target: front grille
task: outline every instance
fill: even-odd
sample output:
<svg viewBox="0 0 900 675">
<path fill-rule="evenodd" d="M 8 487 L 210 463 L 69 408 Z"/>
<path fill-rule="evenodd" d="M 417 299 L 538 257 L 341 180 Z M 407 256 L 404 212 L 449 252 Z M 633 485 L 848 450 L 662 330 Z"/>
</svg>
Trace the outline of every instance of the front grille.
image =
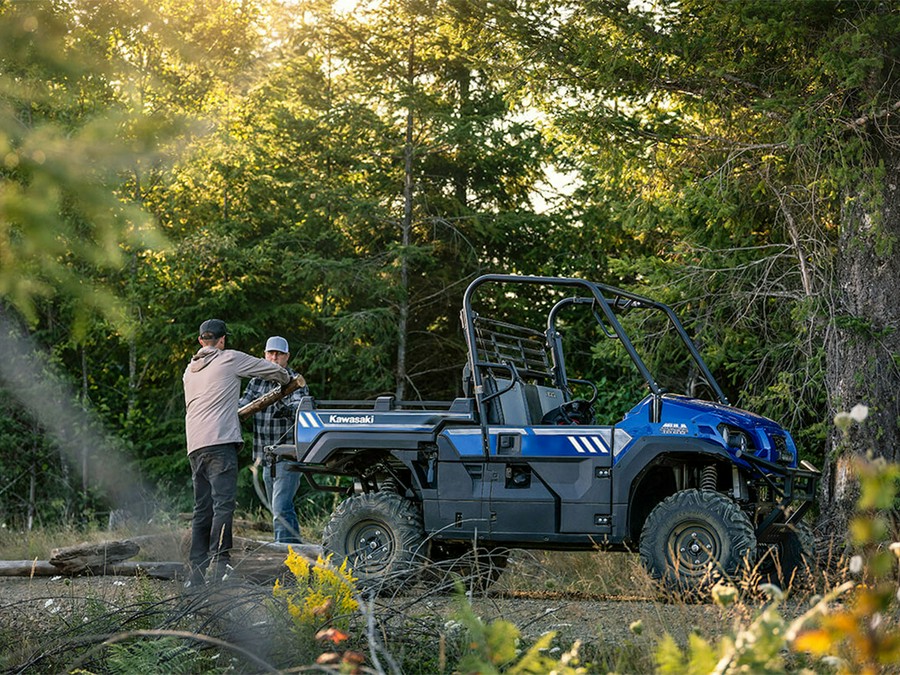
<svg viewBox="0 0 900 675">
<path fill-rule="evenodd" d="M 788 447 L 786 438 L 781 435 L 774 435 L 772 439 L 775 451 L 775 455 L 774 460 L 780 463 L 789 464 L 793 461 L 793 455 Z"/>
</svg>

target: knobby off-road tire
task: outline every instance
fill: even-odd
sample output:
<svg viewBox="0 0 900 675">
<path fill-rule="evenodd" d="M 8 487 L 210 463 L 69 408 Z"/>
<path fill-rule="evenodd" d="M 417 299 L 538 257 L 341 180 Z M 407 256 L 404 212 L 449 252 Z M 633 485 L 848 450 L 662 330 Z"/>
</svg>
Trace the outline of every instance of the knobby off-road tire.
<svg viewBox="0 0 900 675">
<path fill-rule="evenodd" d="M 466 591 L 484 592 L 498 579 L 506 567 L 510 550 L 503 548 L 490 548 L 476 545 L 471 542 L 432 542 L 430 554 L 431 563 L 428 567 L 428 579 L 434 589 L 443 592 L 454 592 L 458 580 Z"/>
<path fill-rule="evenodd" d="M 811 576 L 815 568 L 815 538 L 811 527 L 804 522 L 788 526 L 775 541 L 776 546 L 767 548 L 764 543 L 760 542 L 759 569 L 762 582 L 772 583 L 784 589 L 793 584 L 802 583 Z"/>
<path fill-rule="evenodd" d="M 421 510 L 409 500 L 393 492 L 377 492 L 352 496 L 340 504 L 325 527 L 323 535 L 323 549 L 334 554 L 335 562 L 347 559 L 361 590 L 378 593 L 386 593 L 412 582 L 425 557 L 425 539 Z"/>
<path fill-rule="evenodd" d="M 719 579 L 733 577 L 747 565 L 752 565 L 756 555 L 757 544 L 753 524 L 738 505 L 723 494 L 714 491 L 690 489 L 679 492 L 665 499 L 652 510 L 643 527 L 639 550 L 642 564 L 654 579 L 660 580 L 667 589 L 696 597 L 700 596 Z"/>
</svg>

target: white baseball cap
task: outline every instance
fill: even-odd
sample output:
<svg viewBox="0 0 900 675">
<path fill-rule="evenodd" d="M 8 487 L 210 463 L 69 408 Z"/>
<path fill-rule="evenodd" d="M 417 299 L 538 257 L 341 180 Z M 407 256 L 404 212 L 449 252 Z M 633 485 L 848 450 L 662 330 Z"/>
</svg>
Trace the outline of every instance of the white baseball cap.
<svg viewBox="0 0 900 675">
<path fill-rule="evenodd" d="M 276 351 L 285 353 L 289 353 L 289 346 L 287 341 L 285 338 L 278 336 L 273 336 L 268 338 L 265 347 L 265 351 Z"/>
</svg>

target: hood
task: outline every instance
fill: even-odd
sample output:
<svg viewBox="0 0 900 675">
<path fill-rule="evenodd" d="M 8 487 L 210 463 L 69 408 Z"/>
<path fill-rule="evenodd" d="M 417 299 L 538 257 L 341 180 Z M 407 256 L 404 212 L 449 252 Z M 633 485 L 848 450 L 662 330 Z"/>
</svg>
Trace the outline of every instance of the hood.
<svg viewBox="0 0 900 675">
<path fill-rule="evenodd" d="M 675 394 L 667 394 L 664 398 L 664 407 L 666 402 L 673 403 L 687 410 L 694 410 L 700 413 L 708 413 L 724 417 L 733 417 L 737 419 L 750 420 L 758 424 L 769 422 L 773 422 L 769 418 L 743 409 L 721 403 L 717 403 Z"/>
<path fill-rule="evenodd" d="M 706 401 L 675 395 L 666 395 L 663 404 L 663 413 L 664 417 L 667 406 L 674 406 L 685 415 L 691 415 L 696 422 L 700 422 L 704 417 L 709 416 L 714 419 L 734 425 L 746 428 L 760 427 L 769 428 L 781 428 L 776 422 L 763 416 L 738 408 L 718 403 Z"/>
<path fill-rule="evenodd" d="M 198 372 L 204 368 L 222 353 L 218 348 L 209 346 L 211 347 L 202 347 L 196 354 L 194 354 L 190 363 L 189 368 L 191 372 Z"/>
</svg>

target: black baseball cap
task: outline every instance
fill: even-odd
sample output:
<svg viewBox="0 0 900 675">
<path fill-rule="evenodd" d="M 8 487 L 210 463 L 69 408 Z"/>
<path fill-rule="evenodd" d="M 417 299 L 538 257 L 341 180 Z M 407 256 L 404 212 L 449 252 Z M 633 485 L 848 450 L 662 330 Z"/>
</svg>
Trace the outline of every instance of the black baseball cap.
<svg viewBox="0 0 900 675">
<path fill-rule="evenodd" d="M 227 335 L 227 328 L 224 321 L 217 319 L 208 319 L 201 324 L 199 330 L 199 337 L 206 339 L 217 339 Z"/>
</svg>

